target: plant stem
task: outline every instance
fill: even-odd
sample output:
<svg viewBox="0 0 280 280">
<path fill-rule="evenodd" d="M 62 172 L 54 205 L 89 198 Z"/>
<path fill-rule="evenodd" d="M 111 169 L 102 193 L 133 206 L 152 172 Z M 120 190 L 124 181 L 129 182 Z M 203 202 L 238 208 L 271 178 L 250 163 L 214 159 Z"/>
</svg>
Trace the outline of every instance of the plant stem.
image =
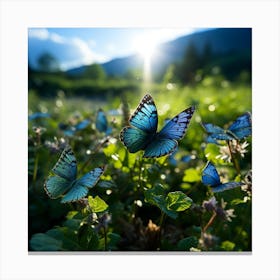
<svg viewBox="0 0 280 280">
<path fill-rule="evenodd" d="M 215 211 L 214 210 L 213 214 L 206 225 L 203 227 L 202 231 L 203 235 L 206 231 L 214 221 L 214 220 L 217 215 Z"/>
<path fill-rule="evenodd" d="M 138 169 L 139 167 L 138 174 L 138 182 L 136 192 L 136 199 L 139 199 L 140 197 L 140 189 L 143 190 L 142 185 L 142 167 L 143 159 L 141 156 L 139 159 L 139 157 L 135 160 L 134 169 L 136 166 L 136 162 L 138 162 Z M 132 208 L 133 212 L 133 219 L 135 219 L 137 215 L 137 212 L 138 208 L 135 202 L 135 200 L 133 200 L 133 204 Z"/>
<path fill-rule="evenodd" d="M 140 157 L 139 163 L 139 167 L 138 182 L 138 187 L 142 189 L 142 171 L 143 157 Z"/>
</svg>

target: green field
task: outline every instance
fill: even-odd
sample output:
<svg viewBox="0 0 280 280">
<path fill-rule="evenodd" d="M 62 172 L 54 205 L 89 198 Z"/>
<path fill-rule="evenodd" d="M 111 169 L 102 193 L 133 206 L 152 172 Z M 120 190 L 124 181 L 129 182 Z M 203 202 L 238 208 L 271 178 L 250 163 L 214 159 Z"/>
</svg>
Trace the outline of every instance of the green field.
<svg viewBox="0 0 280 280">
<path fill-rule="evenodd" d="M 205 186 L 201 181 L 201 173 L 209 159 L 215 165 L 223 182 L 247 180 L 246 174 L 252 169 L 251 150 L 252 141 L 251 137 L 232 143 L 237 147 L 234 154 L 228 148 L 230 144 L 223 140 L 218 144 L 206 143 L 206 133 L 200 123 L 210 123 L 226 128 L 238 117 L 244 113 L 252 110 L 252 99 L 251 84 L 240 79 L 231 82 L 218 75 L 209 75 L 188 86 L 175 83 L 165 82 L 150 84 L 123 81 L 103 81 L 90 92 L 91 83 L 84 94 L 73 94 L 71 88 L 75 82 L 77 87 L 81 85 L 81 81 L 69 81 L 58 78 L 48 94 L 43 94 L 36 87 L 30 88 L 28 97 L 29 115 L 39 112 L 48 113 L 50 117 L 29 119 L 28 169 L 29 179 L 29 250 L 34 251 L 212 251 L 251 251 L 251 198 L 250 185 L 247 181 L 246 188 L 237 188 L 214 194 L 209 186 Z M 165 156 L 160 158 L 150 159 L 143 158 L 143 151 L 131 155 L 119 139 L 119 133 L 127 123 L 128 118 L 135 110 L 141 99 L 149 91 L 157 106 L 159 122 L 158 130 L 164 125 L 164 121 L 173 117 L 193 104 L 196 109 L 185 136 L 179 143 L 179 148 L 174 157 Z M 66 204 L 62 204 L 59 199 L 50 199 L 44 191 L 44 184 L 66 144 L 70 145 L 78 162 L 78 178 L 96 167 L 106 165 L 106 170 L 96 186 L 91 189 L 84 200 Z M 96 129 L 96 115 L 99 108 L 104 110 L 112 133 L 108 136 Z M 65 131 L 87 118 L 91 123 L 84 129 L 78 130 L 69 136 Z M 182 160 L 182 156 L 188 156 L 188 161 Z M 48 81 L 56 79 L 50 75 Z"/>
</svg>

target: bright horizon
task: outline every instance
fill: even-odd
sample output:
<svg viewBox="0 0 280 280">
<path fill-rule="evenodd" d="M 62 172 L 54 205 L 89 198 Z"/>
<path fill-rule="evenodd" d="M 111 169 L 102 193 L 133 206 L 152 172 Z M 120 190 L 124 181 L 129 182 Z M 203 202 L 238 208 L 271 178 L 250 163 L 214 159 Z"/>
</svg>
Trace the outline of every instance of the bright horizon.
<svg viewBox="0 0 280 280">
<path fill-rule="evenodd" d="M 29 62 L 32 67 L 36 66 L 38 58 L 44 53 L 48 53 L 54 56 L 57 60 L 62 70 L 66 70 L 77 67 L 94 63 L 103 63 L 111 60 L 115 58 L 124 57 L 135 54 L 140 54 L 145 59 L 151 58 L 153 52 L 158 45 L 175 39 L 179 37 L 191 34 L 206 29 L 198 28 L 110 28 L 30 28 L 28 31 L 28 58 Z"/>
</svg>

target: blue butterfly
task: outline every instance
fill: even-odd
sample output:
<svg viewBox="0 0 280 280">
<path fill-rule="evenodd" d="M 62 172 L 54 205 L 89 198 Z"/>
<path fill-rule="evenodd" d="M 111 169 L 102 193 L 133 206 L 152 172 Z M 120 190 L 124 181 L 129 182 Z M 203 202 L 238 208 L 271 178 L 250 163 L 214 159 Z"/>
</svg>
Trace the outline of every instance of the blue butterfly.
<svg viewBox="0 0 280 280">
<path fill-rule="evenodd" d="M 170 154 L 177 148 L 178 144 L 177 140 L 180 140 L 185 134 L 187 128 L 195 109 L 193 106 L 183 111 L 165 124 L 161 131 L 157 133 L 158 117 L 157 110 L 154 102 L 151 96 L 147 93 L 143 98 L 136 110 L 129 120 L 130 126 L 123 128 L 120 134 L 120 139 L 131 153 L 134 153 L 144 149 L 144 157 L 150 158 L 155 157 L 159 157 Z"/>
<path fill-rule="evenodd" d="M 90 124 L 90 120 L 86 119 L 82 121 L 76 124 L 77 125 L 69 126 L 70 125 L 60 123 L 59 126 L 60 129 L 64 131 L 63 132 L 66 136 L 70 137 L 74 136 L 74 134 L 78 131 L 80 131 L 84 129 Z"/>
<path fill-rule="evenodd" d="M 62 153 L 58 161 L 55 165 L 52 170 L 55 175 L 48 178 L 46 182 L 44 187 L 46 192 L 50 198 L 54 199 L 64 195 L 61 201 L 61 203 L 76 201 L 86 196 L 90 188 L 94 187 L 103 173 L 105 168 L 101 167 L 98 167 L 91 171 L 87 173 L 79 179 L 76 179 L 77 173 L 77 166 L 76 159 L 72 150 L 68 145 Z"/>
<path fill-rule="evenodd" d="M 28 116 L 29 121 L 30 120 L 33 120 L 41 118 L 49 118 L 52 116 L 48 113 L 36 112 Z"/>
<path fill-rule="evenodd" d="M 240 182 L 234 182 L 221 183 L 220 178 L 216 169 L 214 165 L 210 162 L 208 162 L 202 172 L 202 180 L 203 184 L 212 186 L 211 187 L 213 192 L 220 192 L 238 187 L 242 185 L 244 184 Z"/>
<path fill-rule="evenodd" d="M 101 109 L 99 109 L 97 113 L 96 122 L 96 127 L 99 132 L 103 132 L 107 135 L 108 135 L 112 133 L 112 128 L 108 126 L 108 122 L 105 114 L 103 110 Z"/>
<path fill-rule="evenodd" d="M 213 143 L 217 144 L 217 140 L 226 140 L 228 141 L 236 139 L 236 140 L 240 140 L 249 136 L 252 134 L 251 116 L 249 112 L 247 112 L 239 117 L 231 124 L 227 130 L 220 127 L 212 124 L 210 123 L 202 124 L 208 134 L 209 134 L 206 140 L 209 143 Z"/>
</svg>

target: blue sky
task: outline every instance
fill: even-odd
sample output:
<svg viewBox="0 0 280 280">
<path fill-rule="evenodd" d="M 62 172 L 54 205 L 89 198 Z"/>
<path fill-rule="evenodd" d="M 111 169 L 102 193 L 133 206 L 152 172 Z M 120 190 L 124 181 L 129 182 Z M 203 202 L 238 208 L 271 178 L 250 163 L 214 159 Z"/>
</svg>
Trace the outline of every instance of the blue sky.
<svg viewBox="0 0 280 280">
<path fill-rule="evenodd" d="M 62 69 L 65 70 L 93 63 L 102 63 L 110 60 L 114 58 L 127 56 L 132 54 L 139 53 L 147 48 L 151 50 L 158 44 L 175 39 L 175 38 L 201 30 L 192 28 L 175 28 L 171 29 L 157 28 L 30 28 L 28 31 L 28 60 L 33 67 L 42 53 L 51 53 L 59 62 Z"/>
</svg>

